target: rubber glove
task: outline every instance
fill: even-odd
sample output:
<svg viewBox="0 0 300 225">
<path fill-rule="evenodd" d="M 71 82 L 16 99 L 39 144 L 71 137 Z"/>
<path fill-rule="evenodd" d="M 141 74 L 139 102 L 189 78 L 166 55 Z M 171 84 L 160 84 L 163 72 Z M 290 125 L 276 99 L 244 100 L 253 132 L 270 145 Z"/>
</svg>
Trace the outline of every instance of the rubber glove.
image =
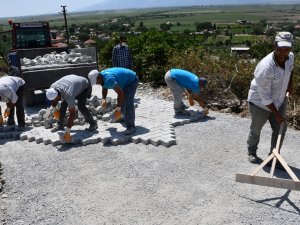
<svg viewBox="0 0 300 225">
<path fill-rule="evenodd" d="M 209 110 L 206 106 L 203 110 L 204 116 L 207 116 L 209 114 Z"/>
<path fill-rule="evenodd" d="M 0 126 L 3 126 L 4 122 L 2 115 L 0 115 Z"/>
<path fill-rule="evenodd" d="M 190 106 L 193 106 L 194 105 L 194 101 L 190 95 L 188 98 Z"/>
<path fill-rule="evenodd" d="M 64 135 L 64 139 L 66 143 L 70 143 L 71 141 L 70 128 L 66 128 L 65 134 Z"/>
<path fill-rule="evenodd" d="M 114 116 L 116 121 L 117 121 L 122 118 L 121 107 L 116 107 L 116 108 L 114 112 Z"/>
<path fill-rule="evenodd" d="M 5 118 L 9 117 L 10 113 L 10 108 L 6 108 L 4 114 L 4 118 Z"/>
<path fill-rule="evenodd" d="M 53 113 L 55 120 L 59 120 L 60 114 L 59 108 L 58 110 L 55 106 L 54 108 L 54 112 Z"/>
</svg>

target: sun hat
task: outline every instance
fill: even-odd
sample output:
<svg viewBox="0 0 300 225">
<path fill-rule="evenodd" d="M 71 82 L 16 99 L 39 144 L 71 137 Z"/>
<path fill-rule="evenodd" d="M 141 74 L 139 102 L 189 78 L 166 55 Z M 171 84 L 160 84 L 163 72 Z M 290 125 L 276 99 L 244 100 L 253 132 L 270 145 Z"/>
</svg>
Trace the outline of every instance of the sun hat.
<svg viewBox="0 0 300 225">
<path fill-rule="evenodd" d="M 289 32 L 280 32 L 276 35 L 275 39 L 275 43 L 277 43 L 277 46 L 280 47 L 292 47 L 293 39 L 293 35 Z"/>
<path fill-rule="evenodd" d="M 58 92 L 53 88 L 51 88 L 46 91 L 46 95 L 47 99 L 49 99 L 51 101 L 55 99 L 58 95 Z"/>
</svg>

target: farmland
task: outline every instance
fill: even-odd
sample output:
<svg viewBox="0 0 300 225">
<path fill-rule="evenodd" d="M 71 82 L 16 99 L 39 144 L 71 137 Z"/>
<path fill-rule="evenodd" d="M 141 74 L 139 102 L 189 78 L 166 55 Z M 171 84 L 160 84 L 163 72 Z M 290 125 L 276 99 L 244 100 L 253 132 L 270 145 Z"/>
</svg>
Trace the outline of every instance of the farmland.
<svg viewBox="0 0 300 225">
<path fill-rule="evenodd" d="M 291 22 L 295 23 L 300 21 L 300 5 L 250 5 L 244 6 L 219 6 L 197 7 L 165 8 L 142 9 L 130 10 L 108 11 L 82 12 L 74 13 L 72 12 L 67 14 L 68 24 L 82 24 L 95 23 L 100 21 L 114 19 L 112 18 L 127 17 L 132 18 L 136 25 L 143 21 L 145 27 L 154 28 L 159 28 L 160 24 L 170 22 L 174 24 L 178 23 L 182 26 L 173 27 L 171 31 L 181 31 L 186 29 L 193 30 L 195 29 L 194 22 L 204 22 L 208 21 L 217 25 L 228 24 L 234 24 L 238 20 L 244 20 L 254 22 L 254 23 L 264 19 L 271 23 Z M 12 18 L 16 21 L 33 21 L 42 20 L 49 21 L 52 26 L 62 26 L 64 23 L 62 14 L 52 14 L 50 15 L 44 15 Z M 6 25 L 7 18 L 0 18 L 0 25 Z"/>
</svg>

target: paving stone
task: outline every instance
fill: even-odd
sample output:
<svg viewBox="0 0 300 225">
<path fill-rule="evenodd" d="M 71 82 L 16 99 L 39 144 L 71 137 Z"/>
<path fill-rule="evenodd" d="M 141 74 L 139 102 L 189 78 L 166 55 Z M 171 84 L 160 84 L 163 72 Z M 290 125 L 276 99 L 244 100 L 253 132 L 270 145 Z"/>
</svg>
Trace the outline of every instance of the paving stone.
<svg viewBox="0 0 300 225">
<path fill-rule="evenodd" d="M 105 110 L 100 107 L 100 99 L 94 95 L 87 103 L 98 124 L 98 128 L 96 132 L 88 132 L 84 130 L 88 125 L 79 111 L 76 112 L 76 119 L 74 125 L 71 130 L 72 143 L 86 145 L 99 143 L 117 145 L 125 144 L 129 142 L 147 144 L 151 144 L 156 146 L 161 145 L 168 147 L 176 144 L 176 137 L 174 127 L 197 121 L 203 118 L 203 112 L 195 108 L 188 108 L 189 115 L 184 116 L 174 117 L 173 103 L 148 96 L 144 96 L 140 99 L 139 103 L 135 103 L 136 111 L 136 132 L 132 135 L 124 135 L 125 127 L 120 123 L 110 123 L 109 121 L 112 117 L 111 113 L 114 108 L 117 101 L 116 97 L 107 97 L 107 106 Z M 46 113 L 46 109 L 43 109 L 27 119 L 26 124 L 31 124 L 30 129 L 24 132 L 15 132 L 15 126 L 11 127 L 0 127 L 0 138 L 18 138 L 23 141 L 34 141 L 37 143 L 51 144 L 54 146 L 65 144 L 62 139 L 63 131 L 51 132 L 51 129 L 44 128 L 51 128 L 54 122 L 53 113 L 46 118 L 42 118 Z"/>
</svg>

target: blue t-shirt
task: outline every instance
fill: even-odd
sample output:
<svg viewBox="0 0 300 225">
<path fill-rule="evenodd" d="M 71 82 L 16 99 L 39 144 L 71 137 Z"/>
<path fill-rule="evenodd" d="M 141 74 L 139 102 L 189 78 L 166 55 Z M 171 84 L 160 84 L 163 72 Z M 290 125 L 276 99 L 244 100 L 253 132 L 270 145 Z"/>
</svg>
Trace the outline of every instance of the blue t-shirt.
<svg viewBox="0 0 300 225">
<path fill-rule="evenodd" d="M 136 73 L 133 71 L 129 69 L 117 67 L 113 67 L 115 68 L 111 68 L 101 71 L 100 73 L 102 74 L 104 83 L 103 87 L 107 89 L 114 89 L 116 85 L 119 85 L 122 89 L 136 80 Z"/>
<path fill-rule="evenodd" d="M 200 94 L 199 79 L 199 77 L 192 73 L 188 71 L 180 69 L 172 69 L 170 70 L 171 74 L 171 78 L 175 80 L 180 86 L 184 88 L 192 91 L 193 93 Z"/>
</svg>

